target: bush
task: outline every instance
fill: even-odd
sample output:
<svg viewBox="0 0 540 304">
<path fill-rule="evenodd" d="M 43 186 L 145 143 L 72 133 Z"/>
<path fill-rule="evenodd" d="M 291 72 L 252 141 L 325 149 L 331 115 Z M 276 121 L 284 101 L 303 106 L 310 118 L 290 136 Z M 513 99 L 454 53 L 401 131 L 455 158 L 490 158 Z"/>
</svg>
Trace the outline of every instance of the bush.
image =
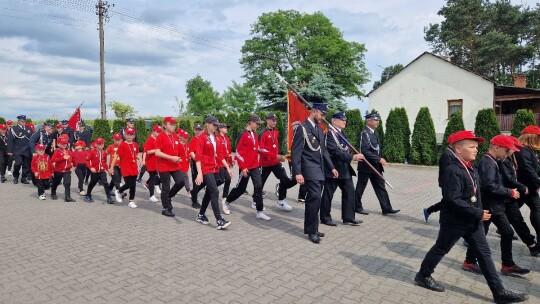
<svg viewBox="0 0 540 304">
<path fill-rule="evenodd" d="M 150 131 L 147 130 L 146 125 L 145 119 L 140 118 L 135 121 L 135 122 L 134 126 L 136 131 L 137 142 L 139 146 L 140 151 L 143 151 L 143 148 L 146 141 L 149 135 Z"/>
<path fill-rule="evenodd" d="M 405 152 L 403 144 L 403 137 L 402 128 L 400 117 L 397 109 L 392 109 L 389 114 L 387 121 L 386 130 L 385 144 L 383 148 L 383 153 L 385 156 L 387 161 L 397 163 L 403 163 L 405 159 Z"/>
<path fill-rule="evenodd" d="M 359 137 L 360 133 L 364 127 L 364 123 L 362 119 L 361 114 L 359 109 L 353 109 L 351 110 L 346 110 L 345 112 L 347 119 L 347 124 L 344 132 L 347 137 L 349 141 L 356 149 L 360 150 Z"/>
<path fill-rule="evenodd" d="M 448 139 L 449 135 L 465 129 L 461 112 L 457 111 L 451 115 L 450 119 L 446 127 L 445 132 L 443 138 L 441 150 L 439 154 L 440 155 L 445 152 L 448 147 Z"/>
<path fill-rule="evenodd" d="M 111 132 L 111 128 L 108 120 L 104 119 L 95 119 L 94 122 L 92 137 L 92 141 L 99 137 L 101 137 L 105 139 L 105 147 L 113 143 Z"/>
<path fill-rule="evenodd" d="M 48 119 L 43 122 L 45 123 L 51 123 L 56 126 L 60 121 L 57 119 Z"/>
<path fill-rule="evenodd" d="M 384 129 L 384 124 L 382 119 L 382 117 L 378 127 L 375 131 L 375 133 L 377 136 L 379 140 L 380 146 L 380 150 L 384 158 L 385 156 L 383 151 L 386 141 Z"/>
<path fill-rule="evenodd" d="M 0 117 L 0 124 L 6 124 L 6 120 L 2 117 Z"/>
<path fill-rule="evenodd" d="M 288 133 L 287 117 L 284 113 L 279 111 L 274 112 L 278 118 L 276 129 L 278 130 L 279 134 L 279 152 L 284 155 L 288 155 L 288 136 L 287 131 Z"/>
<path fill-rule="evenodd" d="M 122 133 L 122 131 L 126 126 L 126 122 L 123 120 L 119 119 L 115 119 L 113 122 L 112 127 L 113 133 Z"/>
<path fill-rule="evenodd" d="M 400 127 L 401 134 L 403 142 L 403 146 L 405 154 L 405 160 L 409 160 L 410 158 L 411 146 L 411 129 L 410 131 L 408 116 L 406 112 L 406 109 L 402 107 L 403 108 L 396 108 L 396 113 L 399 119 Z"/>
<path fill-rule="evenodd" d="M 432 118 L 427 107 L 422 107 L 419 112 L 416 118 L 413 131 L 412 138 L 411 157 L 410 161 L 412 164 L 423 165 L 434 165 L 437 161 L 437 146 L 435 130 Z"/>
<path fill-rule="evenodd" d="M 192 136 L 194 135 L 193 130 L 193 126 L 191 125 L 191 121 L 188 119 L 184 119 L 182 118 L 178 120 L 178 127 L 187 131 L 190 136 Z"/>
<path fill-rule="evenodd" d="M 536 119 L 534 114 L 531 110 L 521 109 L 517 111 L 513 121 L 512 129 L 511 130 L 511 134 L 516 137 L 520 136 L 522 131 L 526 126 L 531 125 L 536 125 Z"/>
<path fill-rule="evenodd" d="M 477 161 L 488 151 L 489 147 L 489 143 L 492 138 L 496 135 L 500 134 L 501 132 L 495 113 L 493 109 L 483 109 L 478 111 L 476 118 L 475 125 L 475 131 L 476 136 L 485 138 L 486 142 L 479 144 L 478 150 Z"/>
</svg>

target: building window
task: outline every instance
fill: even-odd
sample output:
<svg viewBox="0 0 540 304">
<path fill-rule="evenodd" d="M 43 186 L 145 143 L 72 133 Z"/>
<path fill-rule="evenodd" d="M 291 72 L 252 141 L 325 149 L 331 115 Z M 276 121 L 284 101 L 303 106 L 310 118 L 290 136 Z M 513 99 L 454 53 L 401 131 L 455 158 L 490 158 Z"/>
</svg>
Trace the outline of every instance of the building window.
<svg viewBox="0 0 540 304">
<path fill-rule="evenodd" d="M 451 115 L 456 112 L 459 111 L 463 116 L 463 112 L 462 108 L 463 104 L 463 100 L 461 99 L 456 99 L 454 100 L 448 100 L 448 119 L 450 119 Z"/>
</svg>

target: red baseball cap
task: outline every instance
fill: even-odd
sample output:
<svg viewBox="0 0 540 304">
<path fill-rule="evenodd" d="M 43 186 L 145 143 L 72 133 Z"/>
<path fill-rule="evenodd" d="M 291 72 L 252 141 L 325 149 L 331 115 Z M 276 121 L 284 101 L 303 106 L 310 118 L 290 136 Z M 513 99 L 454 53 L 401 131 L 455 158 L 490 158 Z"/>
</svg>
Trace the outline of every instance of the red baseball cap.
<svg viewBox="0 0 540 304">
<path fill-rule="evenodd" d="M 113 134 L 113 140 L 122 140 L 122 135 L 118 133 L 114 133 L 116 134 Z"/>
<path fill-rule="evenodd" d="M 520 143 L 516 137 L 509 135 L 508 137 L 512 140 L 515 146 L 519 148 L 524 147 L 524 145 Z"/>
<path fill-rule="evenodd" d="M 79 140 L 75 142 L 74 146 L 77 146 L 86 147 L 86 143 L 84 141 L 80 140 Z"/>
<path fill-rule="evenodd" d="M 61 136 L 60 136 L 58 140 L 58 144 L 67 145 L 69 141 L 68 138 Z"/>
<path fill-rule="evenodd" d="M 60 123 L 59 122 L 56 126 L 57 130 L 59 128 L 63 128 L 63 125 Z"/>
<path fill-rule="evenodd" d="M 512 139 L 505 135 L 501 134 L 495 136 L 491 139 L 490 144 L 498 146 L 505 147 L 516 152 L 519 152 L 519 150 L 514 144 Z"/>
<path fill-rule="evenodd" d="M 485 139 L 480 137 L 476 137 L 474 133 L 471 131 L 466 130 L 462 130 L 452 134 L 448 137 L 448 143 L 452 145 L 462 140 L 466 140 L 466 139 L 470 140 L 474 140 L 480 143 L 484 143 Z"/>
<path fill-rule="evenodd" d="M 134 135 L 135 133 L 135 129 L 131 128 L 126 128 L 125 131 L 126 134 Z"/>
<path fill-rule="evenodd" d="M 6 123 L 7 126 L 12 126 L 13 125 L 13 121 L 11 120 L 7 120 Z"/>
<path fill-rule="evenodd" d="M 166 123 L 176 124 L 177 122 L 173 117 L 167 116 L 169 117 L 164 117 L 163 121 L 164 125 Z"/>
<path fill-rule="evenodd" d="M 153 132 L 162 132 L 162 130 L 161 126 L 157 125 L 155 125 L 152 129 Z"/>
<path fill-rule="evenodd" d="M 187 139 L 188 137 L 189 139 L 189 135 L 185 130 L 181 129 L 178 129 L 177 132 L 178 135 L 182 137 Z"/>
<path fill-rule="evenodd" d="M 35 150 L 45 150 L 45 146 L 41 144 L 36 144 L 35 146 Z"/>
<path fill-rule="evenodd" d="M 529 125 L 522 130 L 522 134 L 533 134 L 540 135 L 540 128 L 538 126 L 534 125 Z"/>
<path fill-rule="evenodd" d="M 1 124 L 0 125 L 0 130 L 7 130 L 7 125 Z"/>
<path fill-rule="evenodd" d="M 105 141 L 103 137 L 102 139 L 100 136 L 100 138 L 96 138 L 94 142 L 96 144 L 104 144 Z"/>
<path fill-rule="evenodd" d="M 96 142 L 95 141 L 91 143 L 91 147 L 95 149 L 96 147 Z"/>
</svg>

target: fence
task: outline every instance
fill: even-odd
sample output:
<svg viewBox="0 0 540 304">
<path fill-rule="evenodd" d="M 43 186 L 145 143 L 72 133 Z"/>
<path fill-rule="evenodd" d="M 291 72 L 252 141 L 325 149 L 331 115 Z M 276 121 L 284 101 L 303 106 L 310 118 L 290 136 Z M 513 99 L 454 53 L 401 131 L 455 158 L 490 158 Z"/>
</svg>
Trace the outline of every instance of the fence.
<svg viewBox="0 0 540 304">
<path fill-rule="evenodd" d="M 511 131 L 515 115 L 516 114 L 498 114 L 497 117 L 499 125 L 501 131 Z M 536 123 L 538 125 L 540 125 L 540 113 L 535 113 Z"/>
</svg>

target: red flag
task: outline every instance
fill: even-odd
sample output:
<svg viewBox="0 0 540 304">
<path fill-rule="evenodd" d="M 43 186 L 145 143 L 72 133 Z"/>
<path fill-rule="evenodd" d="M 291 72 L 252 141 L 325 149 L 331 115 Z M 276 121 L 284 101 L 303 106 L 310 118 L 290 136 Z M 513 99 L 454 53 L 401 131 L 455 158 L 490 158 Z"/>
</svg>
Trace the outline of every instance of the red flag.
<svg viewBox="0 0 540 304">
<path fill-rule="evenodd" d="M 288 90 L 288 137 L 288 153 L 290 156 L 292 146 L 293 134 L 294 129 L 298 124 L 302 124 L 307 118 L 310 114 L 310 112 L 291 90 Z M 323 131 L 326 130 L 326 126 L 321 123 L 320 125 Z"/>
<path fill-rule="evenodd" d="M 81 120 L 81 118 L 80 107 L 78 107 L 69 119 L 68 124 L 73 130 L 77 130 L 77 125 Z"/>
</svg>

